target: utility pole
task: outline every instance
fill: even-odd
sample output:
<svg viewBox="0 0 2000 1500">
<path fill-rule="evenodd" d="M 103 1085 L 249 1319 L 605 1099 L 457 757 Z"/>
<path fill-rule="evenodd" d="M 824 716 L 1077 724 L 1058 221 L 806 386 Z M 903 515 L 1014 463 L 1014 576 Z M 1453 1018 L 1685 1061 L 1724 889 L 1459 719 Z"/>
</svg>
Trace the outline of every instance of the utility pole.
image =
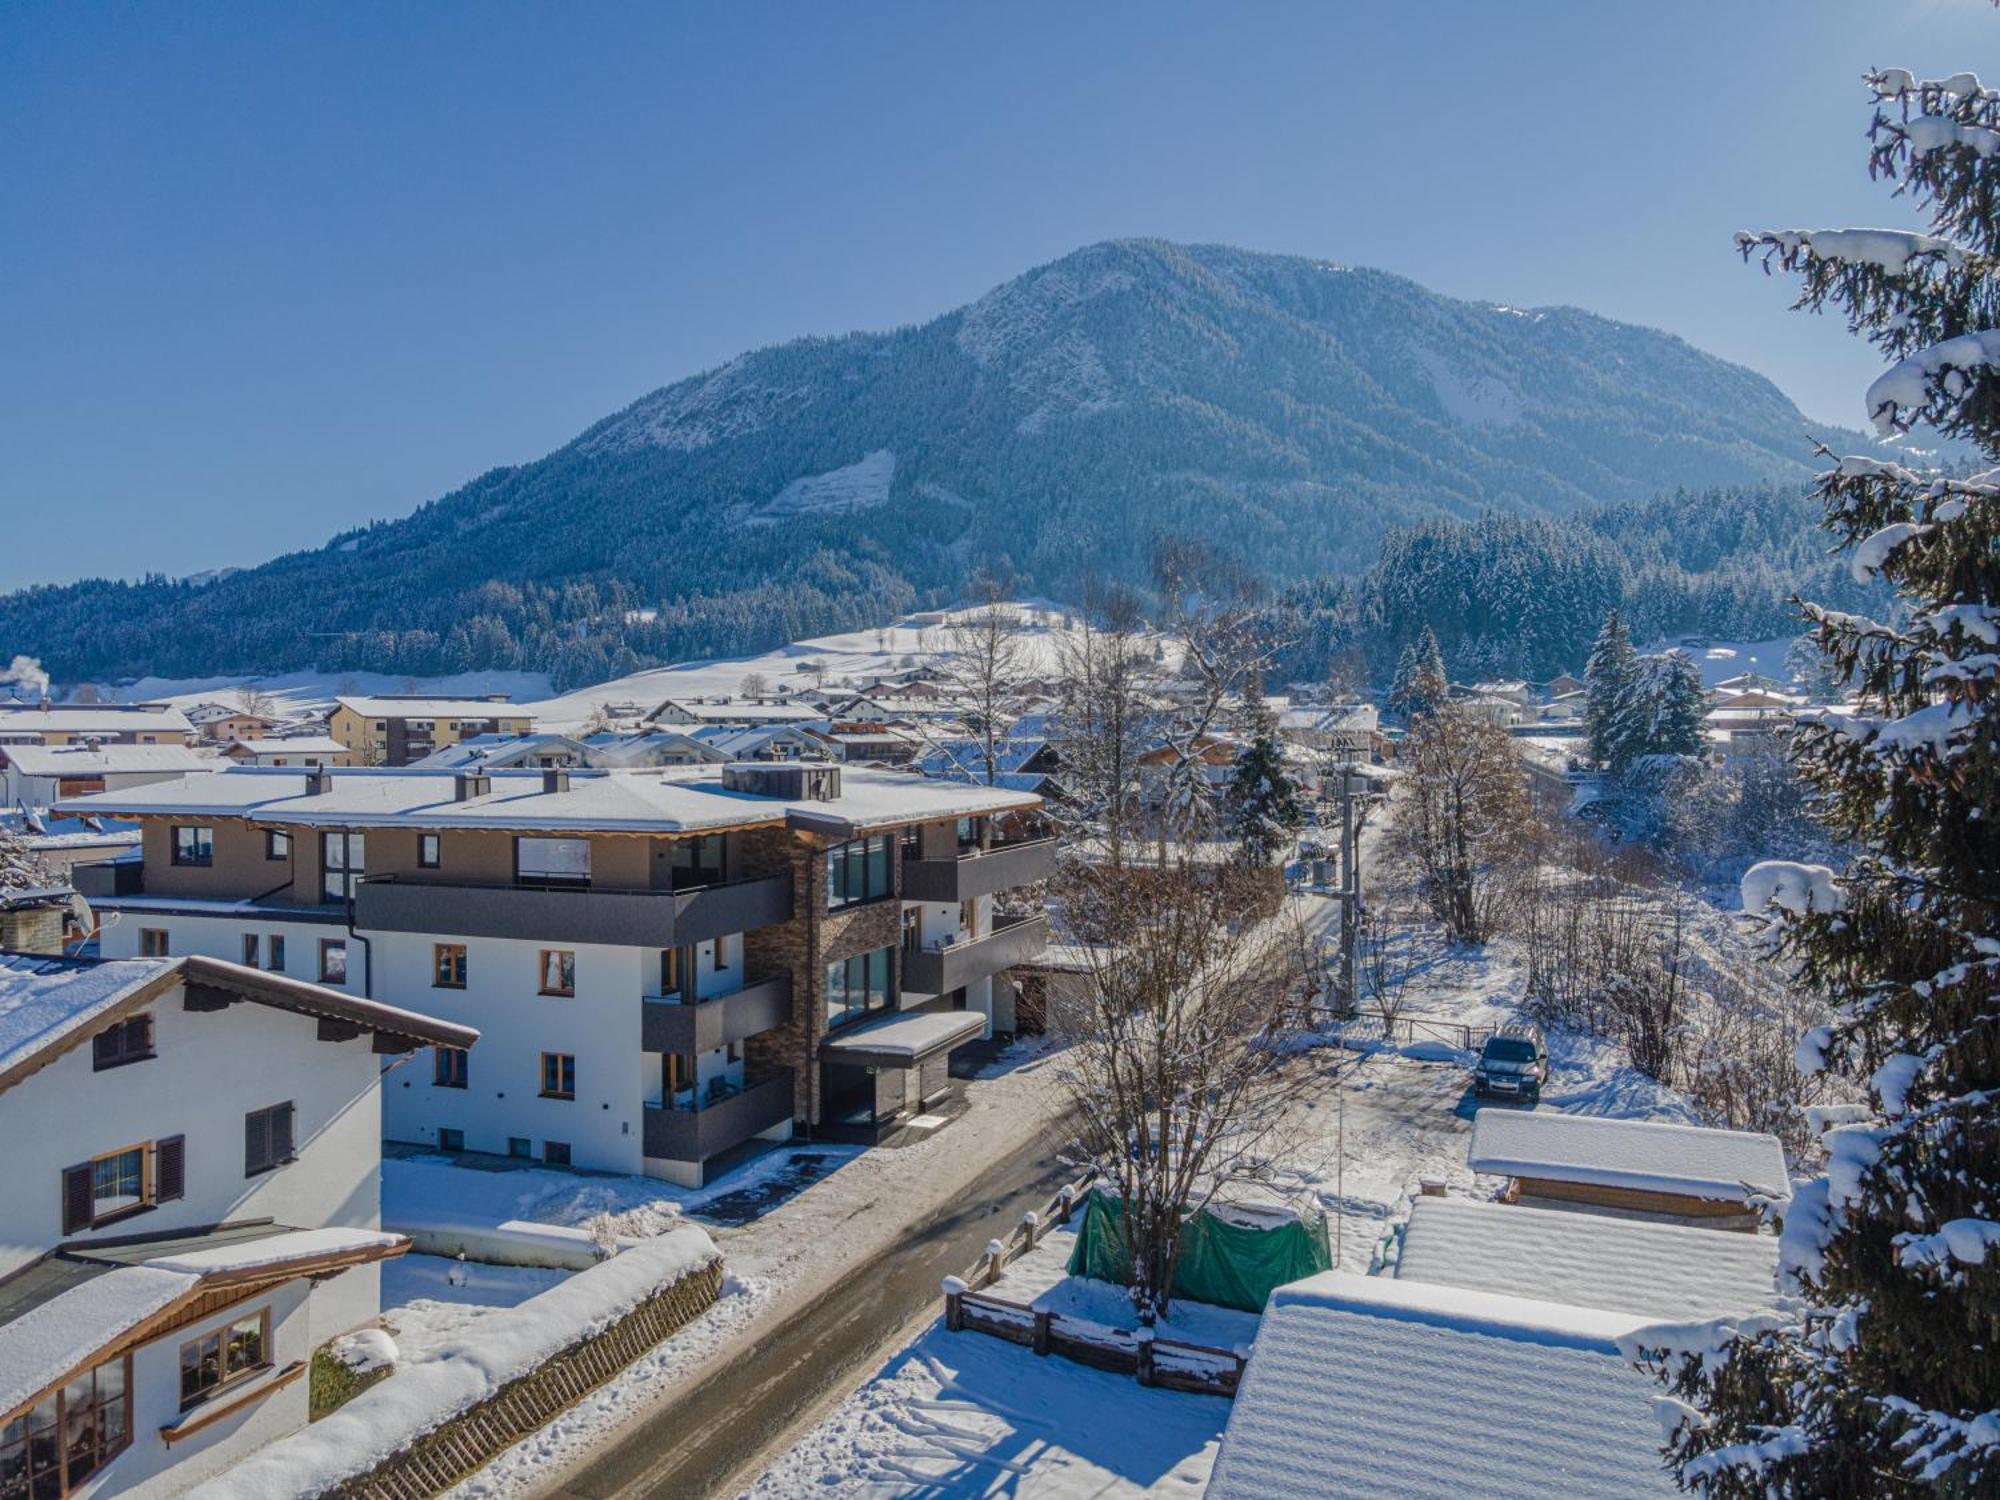
<svg viewBox="0 0 2000 1500">
<path fill-rule="evenodd" d="M 1357 1008 L 1356 967 L 1360 889 L 1358 858 L 1357 798 L 1361 795 L 1366 780 L 1346 765 L 1341 772 L 1340 801 L 1342 826 L 1341 863 L 1341 984 L 1345 1008 L 1350 1014 Z"/>
</svg>

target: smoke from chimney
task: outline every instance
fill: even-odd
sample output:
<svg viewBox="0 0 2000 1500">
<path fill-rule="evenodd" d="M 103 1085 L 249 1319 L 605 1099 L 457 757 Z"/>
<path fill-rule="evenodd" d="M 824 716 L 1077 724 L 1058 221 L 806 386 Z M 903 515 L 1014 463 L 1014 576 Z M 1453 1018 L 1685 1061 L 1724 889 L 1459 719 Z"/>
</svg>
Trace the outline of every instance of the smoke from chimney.
<svg viewBox="0 0 2000 1500">
<path fill-rule="evenodd" d="M 13 684 L 25 689 L 33 696 L 42 701 L 47 701 L 52 680 L 37 658 L 16 654 L 4 672 L 0 672 L 0 686 Z"/>
</svg>

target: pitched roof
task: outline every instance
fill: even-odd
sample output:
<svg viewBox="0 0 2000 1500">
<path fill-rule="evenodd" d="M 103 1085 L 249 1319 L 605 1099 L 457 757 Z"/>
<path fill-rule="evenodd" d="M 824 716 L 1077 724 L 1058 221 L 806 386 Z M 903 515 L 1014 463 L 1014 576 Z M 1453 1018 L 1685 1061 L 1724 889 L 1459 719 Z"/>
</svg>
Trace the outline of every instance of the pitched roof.
<svg viewBox="0 0 2000 1500">
<path fill-rule="evenodd" d="M 1781 1145 L 1774 1136 L 1658 1122 L 1615 1119 L 1547 1111 L 1481 1110 L 1475 1119 L 1468 1164 L 1478 1173 L 1649 1191 L 1720 1201 L 1744 1201 L 1749 1191 L 1788 1196 L 1789 1177 Z"/>
<path fill-rule="evenodd" d="M 216 763 L 183 745 L 101 743 L 80 745 L 0 745 L 0 761 L 12 764 L 22 775 L 34 777 L 91 777 L 109 774 L 188 774 L 211 770 Z"/>
<path fill-rule="evenodd" d="M 1265 1500 L 1278 1495 L 1395 1495 L 1450 1500 L 1502 1494 L 1590 1497 L 1678 1494 L 1659 1459 L 1659 1431 L 1650 1406 L 1658 1387 L 1620 1357 L 1616 1342 L 1648 1320 L 1522 1298 L 1332 1271 L 1278 1288 L 1267 1305 L 1206 1493 L 1210 1500 Z"/>
<path fill-rule="evenodd" d="M 479 1038 L 476 1030 L 314 984 L 200 955 L 167 958 L 75 959 L 0 952 L 0 1093 L 86 1040 L 102 1024 L 140 1009 L 180 985 L 202 986 L 239 999 L 345 1024 L 410 1043 L 469 1047 Z"/>
<path fill-rule="evenodd" d="M 440 697 L 340 696 L 335 702 L 366 718 L 407 718 L 536 719 L 534 710 L 512 702 L 481 699 L 460 699 Z"/>
<path fill-rule="evenodd" d="M 87 705 L 79 704 L 53 704 L 31 708 L 0 706 L 0 733 L 23 732 L 99 733 L 112 735 L 133 732 L 190 732 L 193 727 L 185 714 L 172 704 Z"/>
<path fill-rule="evenodd" d="M 1775 1237 L 1453 1197 L 1417 1197 L 1405 1228 L 1396 1273 L 1402 1279 L 1540 1299 L 1673 1321 L 1689 1321 L 1764 1308 L 1774 1299 L 1778 1243 Z"/>
</svg>

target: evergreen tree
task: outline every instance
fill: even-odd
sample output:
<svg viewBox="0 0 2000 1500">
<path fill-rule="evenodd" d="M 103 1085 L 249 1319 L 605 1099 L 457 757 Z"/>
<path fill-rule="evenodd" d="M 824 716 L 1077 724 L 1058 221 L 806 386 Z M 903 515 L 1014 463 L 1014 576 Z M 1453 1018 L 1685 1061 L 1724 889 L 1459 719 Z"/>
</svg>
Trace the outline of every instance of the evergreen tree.
<svg viewBox="0 0 2000 1500">
<path fill-rule="evenodd" d="M 1602 766 L 1621 767 L 1629 757 L 1632 690 L 1638 675 L 1637 655 L 1618 610 L 1614 609 L 1607 614 L 1592 649 L 1585 671 L 1585 722 L 1591 759 Z"/>
<path fill-rule="evenodd" d="M 1283 854 L 1306 821 L 1306 814 L 1296 784 L 1285 769 L 1277 718 L 1264 697 L 1261 679 L 1253 674 L 1245 688 L 1245 726 L 1250 744 L 1238 758 L 1233 786 L 1232 829 L 1246 862 L 1267 866 Z"/>
<path fill-rule="evenodd" d="M 1703 747 L 1704 692 L 1698 667 L 1684 651 L 1672 650 L 1661 654 L 1639 658 L 1637 675 L 1631 689 L 1632 699 L 1626 718 L 1631 727 L 1625 747 L 1626 761 L 1639 754 L 1681 756 L 1697 755 Z"/>
<path fill-rule="evenodd" d="M 1722 1496 L 1995 1495 L 2000 1481 L 2000 820 L 2000 468 L 1965 480 L 1924 475 L 1876 458 L 1845 458 L 1819 481 L 1827 528 L 1854 550 L 1855 571 L 1885 577 L 1908 612 L 1898 628 L 1808 605 L 1816 641 L 1857 695 L 1856 712 L 1813 721 L 1797 734 L 1791 754 L 1829 830 L 1861 851 L 1839 877 L 1820 867 L 1768 862 L 1745 877 L 1745 905 L 1772 909 L 1780 952 L 1835 1005 L 1835 1020 L 1800 1042 L 1800 1066 L 1839 1073 L 1865 1101 L 1824 1131 L 1828 1168 L 1781 1204 L 1780 1311 L 1719 1322 L 1655 1356 L 1686 1408 L 1669 1441 L 1682 1483 Z M 1871 171 L 1929 214 L 1932 234 L 1799 232 L 1742 237 L 1743 252 L 1803 275 L 1802 307 L 1836 307 L 1895 362 L 1869 389 L 1868 413 L 1885 436 L 1920 420 L 2000 458 L 2000 220 L 2000 97 L 1967 73 L 1930 83 L 1893 69 L 1872 75 Z"/>
</svg>

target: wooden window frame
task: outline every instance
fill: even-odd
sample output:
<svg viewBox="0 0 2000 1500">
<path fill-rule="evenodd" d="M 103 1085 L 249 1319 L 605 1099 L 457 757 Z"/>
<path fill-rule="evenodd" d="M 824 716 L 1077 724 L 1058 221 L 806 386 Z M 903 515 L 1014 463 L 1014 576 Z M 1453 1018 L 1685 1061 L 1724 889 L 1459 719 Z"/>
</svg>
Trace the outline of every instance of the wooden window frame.
<svg viewBox="0 0 2000 1500">
<path fill-rule="evenodd" d="M 190 1339 L 182 1341 L 177 1348 L 177 1372 L 188 1350 L 199 1345 L 211 1336 L 219 1336 L 222 1377 L 217 1383 L 206 1387 L 191 1397 L 182 1392 L 178 1398 L 178 1410 L 183 1413 L 192 1411 L 236 1390 L 274 1367 L 272 1356 L 272 1306 L 267 1304 L 246 1313 L 240 1313 Z M 232 1374 L 228 1367 L 229 1334 L 240 1324 L 252 1318 L 259 1320 L 260 1361 Z"/>
<path fill-rule="evenodd" d="M 94 1154 L 84 1163 L 91 1171 L 93 1178 L 93 1212 L 88 1227 L 91 1232 L 156 1207 L 155 1141 L 130 1144 L 107 1152 Z M 101 1162 L 112 1160 L 134 1152 L 138 1153 L 140 1164 L 140 1190 L 137 1202 L 100 1214 L 95 1211 L 94 1179 L 96 1166 Z"/>
<path fill-rule="evenodd" d="M 212 868 L 214 863 L 214 829 L 212 825 L 192 824 L 173 824 L 169 832 L 169 854 L 170 864 L 177 867 L 196 868 Z M 193 835 L 206 834 L 207 858 L 182 857 L 181 837 L 183 833 Z"/>
<path fill-rule="evenodd" d="M 575 974 L 575 951 L 564 949 L 541 949 L 538 953 L 538 995 L 559 998 L 574 998 L 576 993 Z M 569 979 L 567 986 L 552 988 L 549 982 L 550 962 L 551 957 L 566 957 L 568 961 Z"/>
<path fill-rule="evenodd" d="M 23 1427 L 21 1456 L 24 1462 L 22 1494 L 33 1494 L 35 1477 L 50 1472 L 47 1468 L 37 1471 L 33 1465 L 34 1440 L 29 1431 L 31 1411 L 52 1400 L 55 1406 L 56 1459 L 53 1467 L 58 1494 L 68 1497 L 130 1448 L 133 1438 L 132 1403 L 132 1353 L 128 1352 L 90 1366 L 36 1402 L 35 1408 L 19 1413 L 15 1420 Z M 69 1387 L 85 1376 L 92 1378 L 93 1429 L 101 1434 L 103 1423 L 100 1415 L 107 1405 L 96 1397 L 98 1371 L 114 1366 L 121 1368 L 121 1390 L 116 1402 L 124 1407 L 123 1436 L 113 1445 L 99 1449 L 95 1465 L 72 1486 L 69 1479 L 69 1451 L 65 1440 L 70 1428 Z M 0 1463 L 6 1459 L 8 1445 L 0 1440 Z"/>
<path fill-rule="evenodd" d="M 573 1101 L 576 1097 L 576 1069 L 575 1054 L 544 1051 L 540 1054 L 539 1097 L 552 1100 Z M 568 1059 L 569 1087 L 567 1091 L 549 1089 L 551 1060 Z M 561 1068 L 557 1067 L 557 1082 L 561 1083 Z"/>
<path fill-rule="evenodd" d="M 463 990 L 467 988 L 469 962 L 466 945 L 462 943 L 433 943 L 433 974 L 432 989 Z M 455 978 L 446 978 L 448 958 L 455 954 Z"/>
<path fill-rule="evenodd" d="M 168 929 L 152 928 L 139 928 L 139 957 L 170 957 L 170 935 Z"/>
<path fill-rule="evenodd" d="M 318 983 L 345 985 L 347 976 L 347 942 L 343 939 L 322 938 L 319 943 Z M 328 964 L 328 956 L 330 952 L 337 949 L 341 955 L 341 973 L 338 979 L 331 977 Z"/>
</svg>

